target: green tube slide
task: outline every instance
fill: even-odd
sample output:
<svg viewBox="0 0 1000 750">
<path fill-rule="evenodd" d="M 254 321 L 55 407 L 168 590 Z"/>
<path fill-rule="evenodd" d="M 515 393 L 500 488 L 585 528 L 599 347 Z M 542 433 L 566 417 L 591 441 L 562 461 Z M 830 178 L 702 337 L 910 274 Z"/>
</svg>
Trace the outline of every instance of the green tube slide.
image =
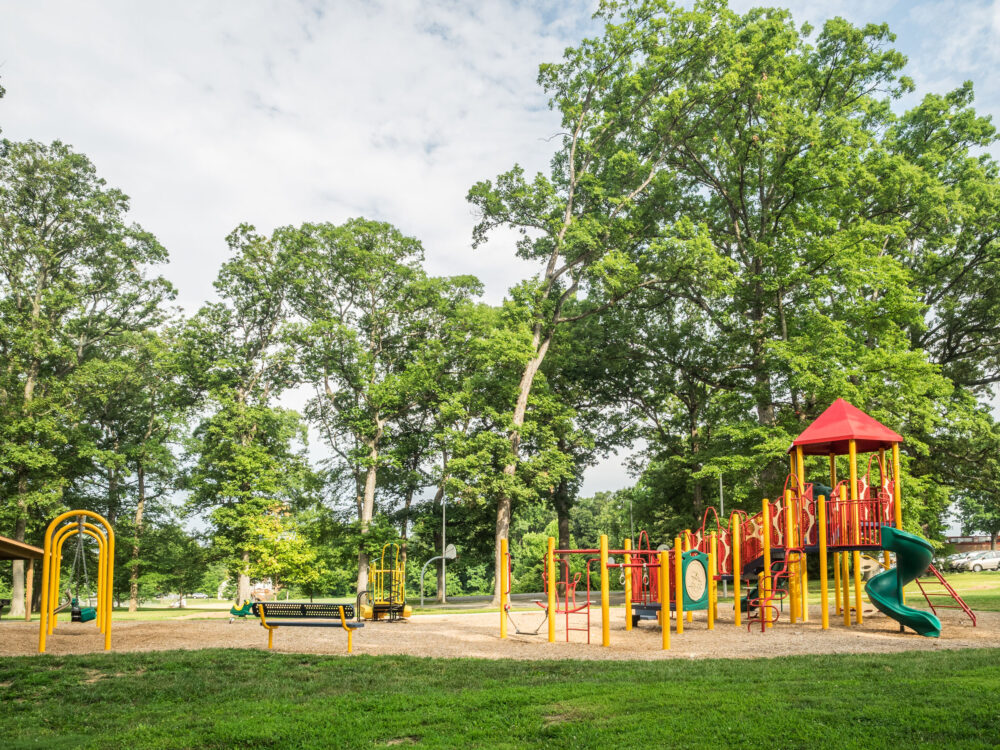
<svg viewBox="0 0 1000 750">
<path fill-rule="evenodd" d="M 929 637 L 939 637 L 942 624 L 937 617 L 928 612 L 910 607 L 902 603 L 901 593 L 903 587 L 926 571 L 932 558 L 932 547 L 927 541 L 916 535 L 884 525 L 881 529 L 882 547 L 896 554 L 896 567 L 877 574 L 866 583 L 865 590 L 868 597 L 878 610 L 921 635 Z"/>
</svg>

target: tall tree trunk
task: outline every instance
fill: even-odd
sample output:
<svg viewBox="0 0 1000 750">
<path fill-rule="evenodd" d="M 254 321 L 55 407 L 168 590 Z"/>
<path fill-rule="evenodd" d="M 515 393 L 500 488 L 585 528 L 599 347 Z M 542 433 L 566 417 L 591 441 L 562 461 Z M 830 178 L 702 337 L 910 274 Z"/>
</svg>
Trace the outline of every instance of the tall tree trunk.
<svg viewBox="0 0 1000 750">
<path fill-rule="evenodd" d="M 250 595 L 249 562 L 250 560 L 248 551 L 244 551 L 242 555 L 243 566 L 239 573 L 237 581 L 237 605 L 241 606 L 250 599 Z"/>
<path fill-rule="evenodd" d="M 32 346 L 32 358 L 28 367 L 23 391 L 22 414 L 26 420 L 29 416 L 29 407 L 33 400 L 33 393 L 41 370 L 40 345 L 35 335 L 41 315 L 41 302 L 43 290 L 47 288 L 48 270 L 47 264 L 43 263 L 38 271 L 32 303 L 30 331 L 34 340 Z M 25 592 L 24 560 L 14 560 L 12 566 L 11 608 L 9 613 L 11 617 L 23 617 L 25 613 L 24 600 Z M 26 530 L 28 481 L 25 467 L 22 465 L 18 471 L 18 496 L 17 500 L 18 514 L 15 524 L 15 539 L 24 543 Z"/>
<path fill-rule="evenodd" d="M 512 460 L 503 470 L 505 477 L 512 479 L 515 475 L 519 456 L 520 430 L 524 423 L 527 404 L 534 378 L 543 361 L 551 342 L 551 333 L 543 339 L 541 325 L 537 325 L 534 333 L 535 355 L 525 366 L 520 383 L 512 421 L 513 427 L 509 436 Z M 508 539 L 511 513 L 511 498 L 504 493 L 498 500 L 495 540 L 495 582 L 492 602 L 493 606 L 498 606 L 500 602 L 502 560 L 501 559 L 501 540 Z"/>
<path fill-rule="evenodd" d="M 30 622 L 31 618 L 31 613 L 33 608 L 34 588 L 34 579 L 35 559 L 29 561 L 26 577 L 26 593 L 24 598 L 25 604 L 24 620 Z"/>
<path fill-rule="evenodd" d="M 108 509 L 107 520 L 113 528 L 117 522 L 118 506 L 118 473 L 116 469 L 110 469 L 108 475 Z"/>
<path fill-rule="evenodd" d="M 570 511 L 573 499 L 571 495 L 569 482 L 567 478 L 562 478 L 553 493 L 553 505 L 556 513 L 558 534 L 557 549 L 570 549 Z M 565 450 L 565 442 L 560 438 L 559 445 L 560 450 Z M 568 559 L 568 555 L 564 554 L 560 556 L 564 561 Z"/>
<path fill-rule="evenodd" d="M 400 558 L 405 570 L 408 554 L 408 526 L 409 514 L 414 490 L 412 487 L 407 489 L 404 499 L 404 505 L 400 539 Z"/>
<path fill-rule="evenodd" d="M 372 462 L 368 468 L 366 478 L 361 518 L 360 517 L 362 535 L 367 535 L 374 510 L 374 500 L 377 478 L 377 469 L 374 463 L 377 459 L 378 455 L 376 443 L 372 442 L 370 446 L 369 458 Z M 363 538 L 359 548 L 358 563 L 359 567 L 356 591 L 359 594 L 368 590 L 368 578 L 369 558 L 364 546 Z"/>
<path fill-rule="evenodd" d="M 442 511 L 444 511 L 445 495 L 445 484 L 447 480 L 448 455 L 447 451 L 442 451 L 442 475 L 434 497 L 432 501 L 432 505 L 442 504 Z M 436 601 L 439 603 L 446 603 L 446 591 L 445 562 L 441 561 L 437 568 L 436 576 L 437 580 Z M 443 553 L 442 543 L 446 540 L 438 538 L 437 549 Z"/>
<path fill-rule="evenodd" d="M 10 614 L 11 618 L 23 617 L 25 613 L 24 599 L 25 595 L 25 576 L 23 560 L 13 560 L 12 565 L 12 578 Z M 18 515 L 15 525 L 14 539 L 20 542 L 25 541 L 27 506 L 26 498 L 27 492 L 27 479 L 22 468 L 18 484 Z"/>
<path fill-rule="evenodd" d="M 138 593 L 139 559 L 141 537 L 143 529 L 143 519 L 145 496 L 144 467 L 141 462 L 137 468 L 137 478 L 138 498 L 135 516 L 135 538 L 132 550 L 132 567 L 130 573 L 130 581 L 129 612 L 136 612 L 138 608 Z"/>
<path fill-rule="evenodd" d="M 700 471 L 701 466 L 699 459 L 700 441 L 698 418 L 698 410 L 695 396 L 691 395 L 692 400 L 689 406 L 689 433 L 692 458 L 692 472 Z M 694 480 L 693 489 L 693 508 L 696 524 L 701 520 L 705 507 L 701 480 Z"/>
</svg>

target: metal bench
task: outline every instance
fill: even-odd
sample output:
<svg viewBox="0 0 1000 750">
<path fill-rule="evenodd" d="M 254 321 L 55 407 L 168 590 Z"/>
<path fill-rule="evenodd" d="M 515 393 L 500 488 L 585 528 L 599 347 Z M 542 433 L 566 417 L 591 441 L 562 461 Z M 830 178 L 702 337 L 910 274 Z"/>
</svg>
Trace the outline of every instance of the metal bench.
<svg viewBox="0 0 1000 750">
<path fill-rule="evenodd" d="M 4 608 L 10 606 L 12 600 L 8 598 L 0 598 L 0 615 L 2 615 Z"/>
<path fill-rule="evenodd" d="M 348 632 L 348 654 L 353 650 L 353 629 L 363 627 L 363 623 L 352 621 L 355 615 L 354 605 L 347 604 L 278 602 L 260 602 L 252 604 L 251 612 L 260 619 L 262 627 L 268 630 L 268 649 L 273 648 L 273 631 L 280 627 L 340 627 Z"/>
</svg>

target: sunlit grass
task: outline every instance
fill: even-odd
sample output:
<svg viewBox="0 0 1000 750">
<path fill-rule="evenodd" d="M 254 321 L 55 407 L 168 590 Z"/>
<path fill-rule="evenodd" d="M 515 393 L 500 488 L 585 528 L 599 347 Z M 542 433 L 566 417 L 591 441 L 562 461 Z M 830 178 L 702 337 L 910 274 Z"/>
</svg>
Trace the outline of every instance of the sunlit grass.
<svg viewBox="0 0 1000 750">
<path fill-rule="evenodd" d="M 423 747 L 562 748 L 663 747 L 899 748 L 903 747 L 994 748 L 1000 729 L 995 697 L 1000 693 L 1000 649 L 868 655 L 795 656 L 775 659 L 636 662 L 441 660 L 394 656 L 335 657 L 231 650 L 0 659 L 0 681 L 5 709 L 0 715 L 0 731 L 5 747 L 88 748 L 293 748 L 370 747 L 417 744 Z"/>
</svg>

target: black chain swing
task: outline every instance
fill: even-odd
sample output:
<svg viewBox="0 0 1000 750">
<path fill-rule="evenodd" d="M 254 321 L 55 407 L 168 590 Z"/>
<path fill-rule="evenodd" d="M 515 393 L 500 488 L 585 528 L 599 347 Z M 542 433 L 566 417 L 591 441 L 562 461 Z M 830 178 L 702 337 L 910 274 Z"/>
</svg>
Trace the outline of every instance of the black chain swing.
<svg viewBox="0 0 1000 750">
<path fill-rule="evenodd" d="M 80 605 L 80 572 L 82 571 L 84 589 L 88 594 L 88 603 L 89 599 L 90 585 L 86 562 L 85 547 L 84 516 L 78 516 L 78 524 L 77 543 L 71 571 L 71 584 L 73 588 L 73 597 L 71 601 L 71 621 L 76 622 L 88 622 L 96 619 L 96 611 L 94 607 Z"/>
</svg>

